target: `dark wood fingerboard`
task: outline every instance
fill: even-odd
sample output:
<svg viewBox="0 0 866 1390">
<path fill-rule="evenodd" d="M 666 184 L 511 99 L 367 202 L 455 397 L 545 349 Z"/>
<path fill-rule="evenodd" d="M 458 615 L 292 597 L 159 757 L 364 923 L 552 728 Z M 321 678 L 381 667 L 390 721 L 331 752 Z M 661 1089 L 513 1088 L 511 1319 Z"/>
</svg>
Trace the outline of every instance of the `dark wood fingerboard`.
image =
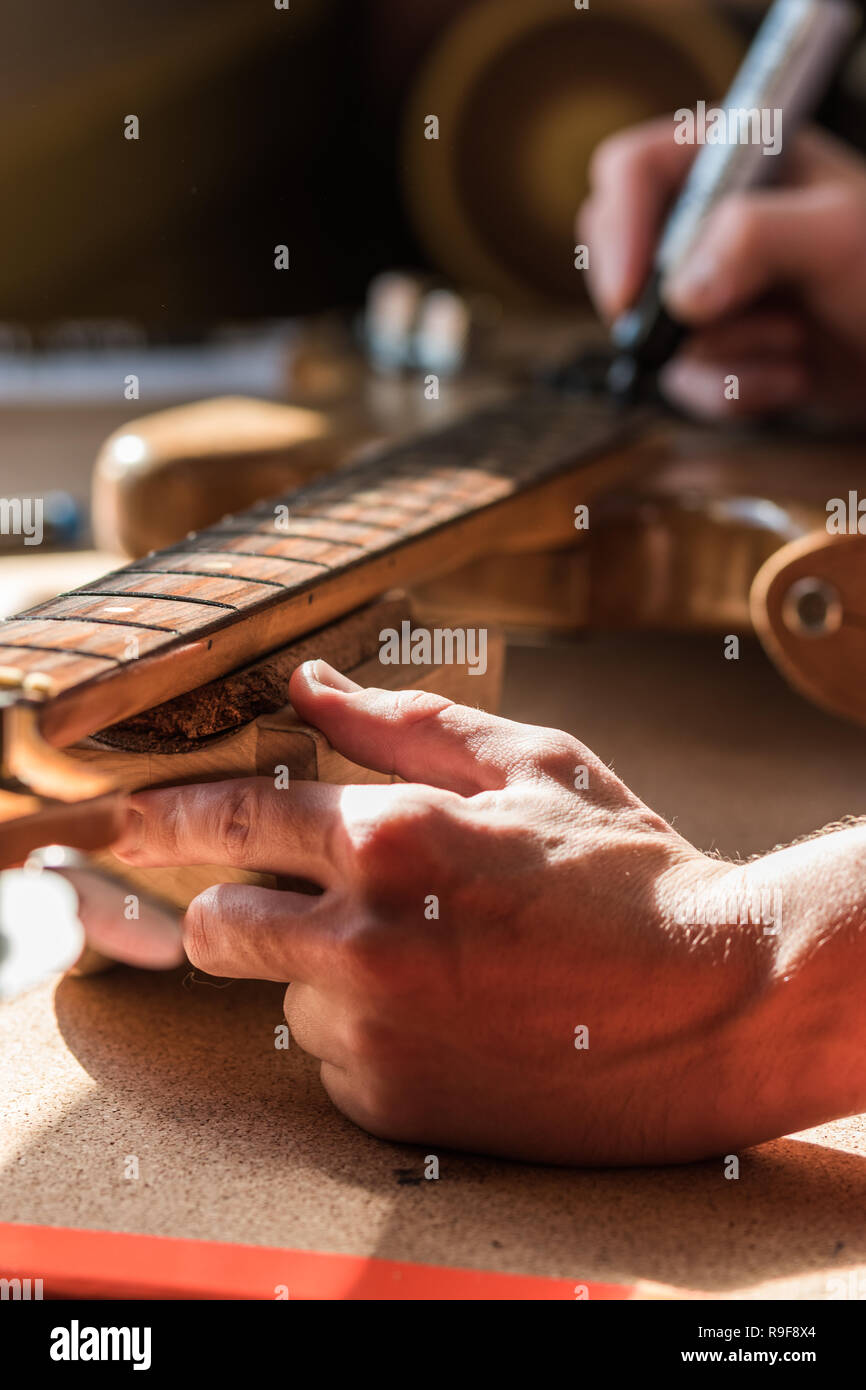
<svg viewBox="0 0 866 1390">
<path fill-rule="evenodd" d="M 326 623 L 388 588 L 458 564 L 474 552 L 470 522 L 510 498 L 612 447 L 635 429 L 635 418 L 606 404 L 537 391 L 386 452 L 189 536 L 180 544 L 135 561 L 97 580 L 0 623 L 0 664 L 51 686 L 42 725 L 54 742 L 65 743 L 213 678 Z"/>
</svg>

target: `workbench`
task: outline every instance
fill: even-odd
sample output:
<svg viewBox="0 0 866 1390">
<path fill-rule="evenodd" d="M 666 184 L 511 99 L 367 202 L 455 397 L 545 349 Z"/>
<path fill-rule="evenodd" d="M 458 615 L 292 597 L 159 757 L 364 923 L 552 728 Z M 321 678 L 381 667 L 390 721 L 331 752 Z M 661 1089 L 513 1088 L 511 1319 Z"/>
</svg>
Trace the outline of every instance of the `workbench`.
<svg viewBox="0 0 866 1390">
<path fill-rule="evenodd" d="M 257 982 L 214 982 L 187 968 L 165 976 L 119 968 L 98 977 L 54 980 L 0 1010 L 0 1220 L 324 1252 L 459 1269 L 503 1272 L 562 1281 L 553 1297 L 585 1285 L 622 1285 L 621 1296 L 782 1298 L 866 1297 L 866 1117 L 843 1120 L 744 1152 L 738 1180 L 725 1179 L 723 1159 L 677 1167 L 603 1171 L 556 1169 L 380 1141 L 364 1134 L 334 1110 L 318 1081 L 317 1064 L 295 1047 L 275 1049 L 284 987 Z M 866 732 L 820 713 L 787 688 L 754 642 L 743 640 L 739 661 L 724 660 L 722 638 L 653 636 L 603 636 L 508 650 L 503 714 L 566 728 L 582 739 L 642 797 L 702 849 L 730 856 L 762 852 L 841 817 L 866 813 Z M 439 1157 L 439 1180 L 424 1180 L 425 1158 Z M 138 1157 L 138 1179 L 125 1177 L 129 1155 Z M 342 1296 L 364 1296 L 361 1284 L 349 1282 Z"/>
</svg>

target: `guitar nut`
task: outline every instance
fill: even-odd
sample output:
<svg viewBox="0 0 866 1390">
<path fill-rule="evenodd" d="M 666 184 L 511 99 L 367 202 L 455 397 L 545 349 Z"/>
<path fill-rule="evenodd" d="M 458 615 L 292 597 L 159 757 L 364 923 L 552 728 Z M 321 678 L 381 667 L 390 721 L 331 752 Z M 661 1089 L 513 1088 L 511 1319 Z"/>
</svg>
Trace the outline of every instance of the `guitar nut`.
<svg viewBox="0 0 866 1390">
<path fill-rule="evenodd" d="M 45 672 L 38 672 L 27 673 L 22 682 L 22 689 L 29 695 L 47 699 L 53 695 L 56 689 L 56 684 L 53 678 Z"/>
</svg>

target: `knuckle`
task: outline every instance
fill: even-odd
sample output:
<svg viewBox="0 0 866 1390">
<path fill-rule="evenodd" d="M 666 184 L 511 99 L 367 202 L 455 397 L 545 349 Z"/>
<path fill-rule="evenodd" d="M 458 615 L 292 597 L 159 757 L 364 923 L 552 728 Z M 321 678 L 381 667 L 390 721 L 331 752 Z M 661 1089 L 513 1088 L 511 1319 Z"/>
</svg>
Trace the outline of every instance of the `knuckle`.
<svg viewBox="0 0 866 1390">
<path fill-rule="evenodd" d="M 172 857 L 180 854 L 184 847 L 184 832 L 186 821 L 183 798 L 179 797 L 171 799 L 159 821 L 159 830 L 160 848 L 166 851 Z"/>
<path fill-rule="evenodd" d="M 424 851 L 431 837 L 434 824 L 439 820 L 440 812 L 432 794 L 423 789 L 418 792 L 395 786 L 391 795 L 369 805 L 363 814 L 355 818 L 348 828 L 356 870 L 361 879 L 384 877 L 389 880 L 410 859 L 415 858 Z"/>
<path fill-rule="evenodd" d="M 256 817 L 256 798 L 253 784 L 245 781 L 232 781 L 229 785 L 220 806 L 218 831 L 220 839 L 232 859 L 242 857 L 251 839 Z"/>
<path fill-rule="evenodd" d="M 344 816 L 344 828 L 356 874 L 363 878 L 367 871 L 375 872 L 381 859 L 383 847 L 388 837 L 387 826 L 394 817 L 389 808 L 389 798 L 377 799 L 372 804 L 366 803 Z"/>
<path fill-rule="evenodd" d="M 543 729 L 533 738 L 532 755 L 533 763 L 537 769 L 558 780 L 571 782 L 576 764 L 586 763 L 590 756 L 587 750 L 569 735 L 557 730 Z"/>
<path fill-rule="evenodd" d="M 398 721 L 413 724 L 426 719 L 433 719 L 452 705 L 450 700 L 433 692 L 419 689 L 410 689 L 395 692 L 393 703 L 394 718 Z"/>
</svg>

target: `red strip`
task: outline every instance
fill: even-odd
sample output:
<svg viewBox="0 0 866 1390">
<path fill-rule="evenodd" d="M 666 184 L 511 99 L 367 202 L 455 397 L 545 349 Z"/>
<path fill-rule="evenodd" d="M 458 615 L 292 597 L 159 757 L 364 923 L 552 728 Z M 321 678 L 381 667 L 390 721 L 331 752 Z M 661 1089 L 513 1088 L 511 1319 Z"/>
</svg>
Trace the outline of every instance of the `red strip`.
<svg viewBox="0 0 866 1390">
<path fill-rule="evenodd" d="M 627 1286 L 488 1272 L 347 1255 L 70 1228 L 0 1223 L 0 1277 L 42 1279 L 44 1298 L 62 1297 L 140 1299 L 276 1299 L 279 1293 L 294 1300 L 573 1300 L 579 1296 L 593 1300 L 629 1299 L 634 1290 Z"/>
</svg>

